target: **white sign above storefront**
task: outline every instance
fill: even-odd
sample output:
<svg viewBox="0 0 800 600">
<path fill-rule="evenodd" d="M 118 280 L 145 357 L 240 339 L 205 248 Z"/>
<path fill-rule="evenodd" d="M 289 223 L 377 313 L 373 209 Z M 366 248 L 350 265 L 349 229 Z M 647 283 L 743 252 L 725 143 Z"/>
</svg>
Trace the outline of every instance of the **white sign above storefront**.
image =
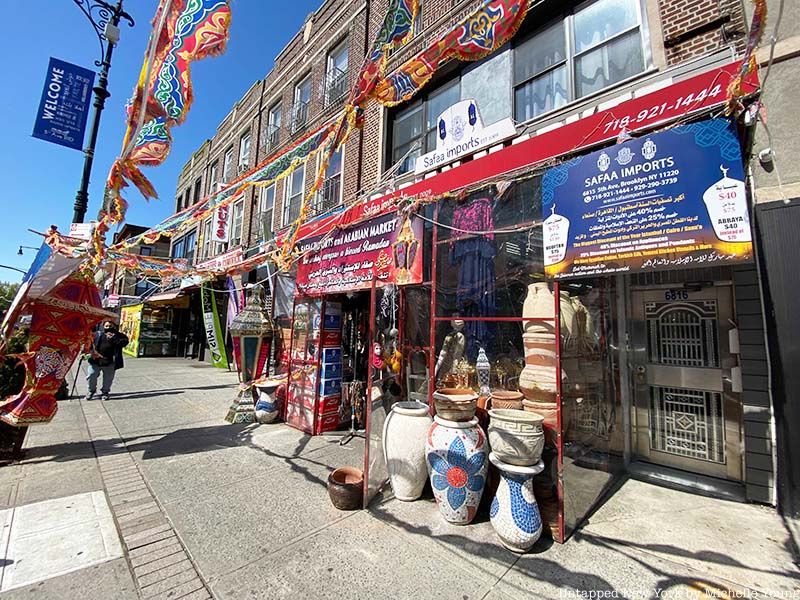
<svg viewBox="0 0 800 600">
<path fill-rule="evenodd" d="M 87 223 L 71 223 L 70 228 L 69 237 L 87 241 L 91 239 L 97 223 L 96 221 L 91 221 Z"/>
<path fill-rule="evenodd" d="M 203 270 L 222 270 L 239 263 L 243 261 L 244 255 L 242 247 L 238 247 L 197 264 L 195 268 Z"/>
<path fill-rule="evenodd" d="M 504 119 L 488 126 L 484 126 L 476 100 L 468 99 L 452 105 L 438 116 L 436 128 L 437 138 L 436 149 L 417 158 L 415 173 L 420 174 L 430 171 L 491 146 L 516 135 L 516 129 L 511 118 Z"/>
</svg>

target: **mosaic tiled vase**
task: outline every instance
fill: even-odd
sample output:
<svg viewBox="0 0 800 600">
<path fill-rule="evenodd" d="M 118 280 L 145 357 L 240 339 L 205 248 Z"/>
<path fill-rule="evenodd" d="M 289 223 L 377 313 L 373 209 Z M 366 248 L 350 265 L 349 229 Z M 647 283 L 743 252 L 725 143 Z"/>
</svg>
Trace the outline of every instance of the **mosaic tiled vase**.
<svg viewBox="0 0 800 600">
<path fill-rule="evenodd" d="M 478 424 L 477 418 L 462 422 L 449 421 L 436 416 L 428 431 L 425 448 L 428 467 L 434 495 L 442 517 L 447 521 L 454 524 L 465 525 L 471 522 L 477 510 L 485 484 L 487 469 L 487 445 L 485 436 Z"/>
<path fill-rule="evenodd" d="M 542 531 L 542 520 L 533 489 L 533 476 L 544 470 L 542 461 L 533 466 L 527 467 L 507 464 L 499 460 L 493 452 L 489 456 L 490 462 L 499 470 L 501 479 L 490 508 L 490 520 L 494 529 L 504 546 L 514 552 L 524 553 L 531 549 L 539 538 Z"/>
</svg>

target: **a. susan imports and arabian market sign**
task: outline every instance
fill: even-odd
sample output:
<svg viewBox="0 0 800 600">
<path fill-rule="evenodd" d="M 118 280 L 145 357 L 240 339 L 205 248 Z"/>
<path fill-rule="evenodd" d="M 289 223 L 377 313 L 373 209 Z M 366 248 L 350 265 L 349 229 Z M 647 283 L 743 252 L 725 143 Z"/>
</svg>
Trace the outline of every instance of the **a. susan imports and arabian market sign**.
<svg viewBox="0 0 800 600">
<path fill-rule="evenodd" d="M 545 274 L 556 279 L 585 277 L 606 274 L 692 268 L 752 260 L 753 255 L 750 224 L 741 152 L 734 125 L 728 119 L 711 119 L 623 143 L 568 161 L 547 171 L 542 181 L 543 231 Z"/>
<path fill-rule="evenodd" d="M 379 283 L 413 284 L 422 282 L 422 243 L 423 223 L 419 218 L 400 216 L 390 213 L 366 221 L 354 227 L 338 231 L 331 235 L 304 240 L 297 245 L 303 257 L 298 261 L 297 288 L 308 294 L 334 293 L 370 288 L 374 279 Z"/>
<path fill-rule="evenodd" d="M 444 111 L 437 119 L 437 138 L 436 149 L 417 158 L 416 162 L 415 173 L 420 174 L 437 168 L 517 135 L 512 118 L 507 118 L 487 126 L 484 126 L 476 100 L 466 99 L 453 105 Z"/>
</svg>

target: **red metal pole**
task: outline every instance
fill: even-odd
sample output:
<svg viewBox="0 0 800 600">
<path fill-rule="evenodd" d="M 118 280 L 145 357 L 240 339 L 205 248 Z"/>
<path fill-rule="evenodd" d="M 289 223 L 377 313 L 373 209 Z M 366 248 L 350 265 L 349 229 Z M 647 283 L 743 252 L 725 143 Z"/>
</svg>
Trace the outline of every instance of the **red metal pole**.
<svg viewBox="0 0 800 600">
<path fill-rule="evenodd" d="M 430 335 L 428 396 L 429 412 L 433 416 L 433 407 L 432 396 L 435 390 L 436 339 L 437 285 L 438 231 L 438 227 L 439 203 L 434 206 L 434 223 L 432 227 L 431 272 L 431 304 Z"/>
</svg>

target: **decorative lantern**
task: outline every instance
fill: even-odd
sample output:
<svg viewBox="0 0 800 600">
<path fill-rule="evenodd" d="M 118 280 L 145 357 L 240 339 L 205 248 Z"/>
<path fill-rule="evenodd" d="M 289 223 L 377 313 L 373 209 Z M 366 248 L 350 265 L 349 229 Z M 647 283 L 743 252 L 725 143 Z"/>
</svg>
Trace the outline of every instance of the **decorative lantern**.
<svg viewBox="0 0 800 600">
<path fill-rule="evenodd" d="M 410 270 L 412 269 L 419 245 L 419 242 L 414 235 L 411 225 L 411 220 L 410 215 L 405 215 L 400 231 L 393 246 L 394 263 L 396 270 L 396 282 L 401 285 L 410 281 L 411 277 Z"/>
<path fill-rule="evenodd" d="M 229 329 L 233 342 L 233 351 L 240 382 L 240 390 L 238 396 L 231 406 L 225 418 L 228 423 L 249 423 L 255 420 L 255 401 L 258 391 L 252 384 L 263 372 L 269 355 L 271 343 L 275 332 L 275 326 L 265 306 L 264 290 L 260 286 L 255 289 L 251 286 L 249 297 L 243 310 L 233 319 Z"/>
</svg>

